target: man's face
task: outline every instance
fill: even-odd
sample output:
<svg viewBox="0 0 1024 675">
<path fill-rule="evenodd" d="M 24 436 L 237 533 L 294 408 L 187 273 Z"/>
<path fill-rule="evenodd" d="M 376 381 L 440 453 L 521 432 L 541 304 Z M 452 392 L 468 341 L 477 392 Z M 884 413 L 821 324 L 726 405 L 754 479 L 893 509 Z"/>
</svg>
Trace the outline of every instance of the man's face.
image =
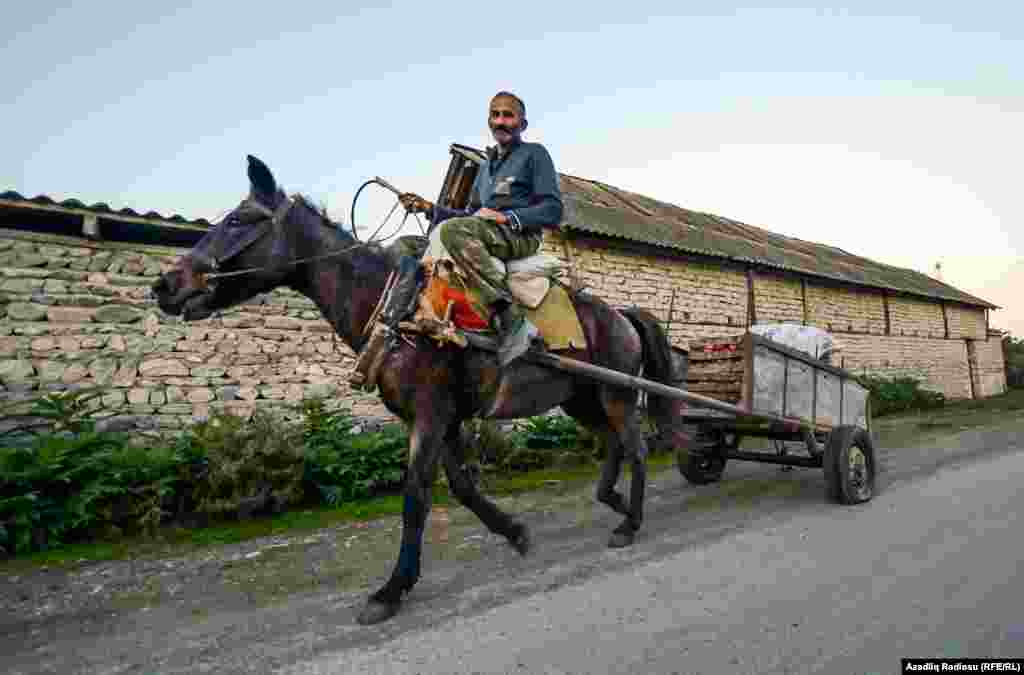
<svg viewBox="0 0 1024 675">
<path fill-rule="evenodd" d="M 522 131 L 521 127 L 522 121 L 522 112 L 517 101 L 508 97 L 497 97 L 490 103 L 489 114 L 489 126 L 496 142 L 500 145 L 504 146 L 520 138 Z"/>
</svg>

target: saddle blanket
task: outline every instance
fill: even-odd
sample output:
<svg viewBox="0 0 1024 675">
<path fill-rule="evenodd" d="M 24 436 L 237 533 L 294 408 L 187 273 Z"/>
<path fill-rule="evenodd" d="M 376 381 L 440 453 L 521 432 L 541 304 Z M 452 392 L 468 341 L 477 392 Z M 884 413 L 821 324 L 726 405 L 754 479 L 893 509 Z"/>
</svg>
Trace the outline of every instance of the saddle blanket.
<svg viewBox="0 0 1024 675">
<path fill-rule="evenodd" d="M 506 263 L 494 258 L 500 268 L 506 270 L 506 280 L 515 299 L 523 305 L 526 317 L 535 325 L 549 350 L 586 349 L 587 345 L 582 325 L 566 287 L 553 278 L 562 263 L 552 256 L 540 254 Z M 428 274 L 429 280 L 424 295 L 436 317 L 444 317 L 451 302 L 450 320 L 459 329 L 481 332 L 490 332 L 490 310 L 477 301 L 475 294 L 440 240 L 438 227 L 431 234 L 428 247 L 422 258 L 422 263 Z"/>
</svg>

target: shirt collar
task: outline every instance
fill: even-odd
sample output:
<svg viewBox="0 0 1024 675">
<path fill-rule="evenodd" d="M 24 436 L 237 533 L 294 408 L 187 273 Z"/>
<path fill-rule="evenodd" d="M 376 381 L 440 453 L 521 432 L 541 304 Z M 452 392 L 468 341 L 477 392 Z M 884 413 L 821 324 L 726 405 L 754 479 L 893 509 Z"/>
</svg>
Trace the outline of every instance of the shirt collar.
<svg viewBox="0 0 1024 675">
<path fill-rule="evenodd" d="M 506 146 L 506 150 L 502 150 L 502 146 L 498 145 L 491 146 L 487 148 L 487 155 L 490 161 L 494 161 L 498 159 L 504 159 L 523 143 L 521 139 L 520 140 L 516 140 Z"/>
</svg>

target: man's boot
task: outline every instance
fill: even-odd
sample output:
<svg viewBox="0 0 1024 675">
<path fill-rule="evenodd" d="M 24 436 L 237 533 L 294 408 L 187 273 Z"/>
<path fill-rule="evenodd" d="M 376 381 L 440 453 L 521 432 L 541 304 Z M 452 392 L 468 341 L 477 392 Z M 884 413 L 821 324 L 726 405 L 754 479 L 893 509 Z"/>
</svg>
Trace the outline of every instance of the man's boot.
<svg viewBox="0 0 1024 675">
<path fill-rule="evenodd" d="M 503 302 L 501 307 L 497 311 L 498 335 L 499 339 L 498 356 L 499 366 L 503 368 L 527 351 L 532 341 L 539 333 L 537 329 L 525 316 L 521 308 L 513 303 Z"/>
<path fill-rule="evenodd" d="M 403 256 L 399 263 L 396 280 L 391 288 L 386 302 L 366 344 L 359 355 L 349 380 L 352 387 L 369 391 L 375 387 L 377 372 L 389 348 L 397 333 L 397 324 L 415 309 L 423 280 L 418 259 L 410 256 Z"/>
</svg>

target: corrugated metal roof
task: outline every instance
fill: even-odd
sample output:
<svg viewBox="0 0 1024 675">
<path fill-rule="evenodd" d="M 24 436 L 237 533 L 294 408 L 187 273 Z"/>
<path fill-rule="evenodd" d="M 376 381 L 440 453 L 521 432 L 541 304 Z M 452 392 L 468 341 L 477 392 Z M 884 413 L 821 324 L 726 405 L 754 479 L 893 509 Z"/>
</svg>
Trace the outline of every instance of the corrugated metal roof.
<svg viewBox="0 0 1024 675">
<path fill-rule="evenodd" d="M 606 237 L 638 242 L 681 252 L 721 258 L 865 286 L 996 309 L 996 305 L 966 293 L 917 271 L 891 266 L 849 253 L 838 248 L 785 236 L 717 215 L 690 210 L 589 179 L 560 174 L 560 183 L 566 208 L 562 225 L 566 229 Z M 451 149 L 479 162 L 486 156 L 475 148 L 453 144 Z"/>
<path fill-rule="evenodd" d="M 192 225 L 202 227 L 208 227 L 212 224 L 204 218 L 194 219 L 189 219 L 179 214 L 174 214 L 166 216 L 155 211 L 138 212 L 130 208 L 124 208 L 117 210 L 112 209 L 108 204 L 101 202 L 88 205 L 77 199 L 71 198 L 59 202 L 46 195 L 40 195 L 30 198 L 22 195 L 15 191 L 0 192 L 0 200 L 56 207 L 81 211 L 89 211 L 99 215 L 112 217 L 125 216 L 133 218 L 140 218 L 170 223 Z"/>
</svg>

